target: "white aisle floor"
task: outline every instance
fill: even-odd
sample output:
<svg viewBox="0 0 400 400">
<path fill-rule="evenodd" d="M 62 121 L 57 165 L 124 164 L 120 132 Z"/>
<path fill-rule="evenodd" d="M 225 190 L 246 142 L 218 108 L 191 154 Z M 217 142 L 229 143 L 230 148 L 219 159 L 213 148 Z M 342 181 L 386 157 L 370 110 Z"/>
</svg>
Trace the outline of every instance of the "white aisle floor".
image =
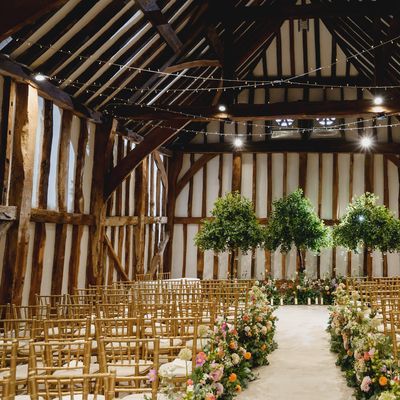
<svg viewBox="0 0 400 400">
<path fill-rule="evenodd" d="M 269 357 L 270 365 L 258 368 L 256 372 L 260 378 L 253 382 L 237 398 L 241 400 L 249 399 L 272 400 L 355 400 L 352 396 L 353 390 L 346 385 L 345 379 L 339 368 L 335 366 L 336 357 L 329 349 L 329 336 L 326 330 L 329 313 L 326 306 L 282 306 L 276 312 L 278 319 L 276 339 L 279 347 Z"/>
</svg>

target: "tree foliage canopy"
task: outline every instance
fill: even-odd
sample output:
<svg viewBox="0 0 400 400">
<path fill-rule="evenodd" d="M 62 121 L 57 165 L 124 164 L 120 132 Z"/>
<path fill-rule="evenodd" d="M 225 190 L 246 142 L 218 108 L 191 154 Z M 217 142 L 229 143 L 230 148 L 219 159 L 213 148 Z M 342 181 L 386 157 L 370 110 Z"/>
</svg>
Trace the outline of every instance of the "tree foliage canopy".
<svg viewBox="0 0 400 400">
<path fill-rule="evenodd" d="M 376 204 L 377 196 L 370 193 L 365 193 L 357 198 L 349 205 L 346 213 L 342 218 L 339 224 L 334 228 L 333 235 L 334 243 L 353 251 L 358 251 L 359 248 L 363 246 L 370 250 L 379 250 L 383 252 L 392 252 L 400 249 L 400 222 L 387 207 Z"/>
<path fill-rule="evenodd" d="M 315 212 L 310 200 L 304 197 L 302 189 L 299 189 L 289 195 L 273 202 L 273 211 L 264 232 L 264 246 L 269 250 L 275 250 L 281 245 L 281 252 L 286 253 L 290 251 L 293 245 L 299 250 L 303 251 L 308 249 L 317 252 L 330 245 L 330 233 L 328 228 Z"/>
<path fill-rule="evenodd" d="M 239 249 L 244 253 L 260 245 L 262 238 L 262 229 L 258 222 L 254 211 L 252 202 L 236 192 L 226 194 L 226 196 L 216 200 L 212 213 L 213 219 L 204 221 L 204 224 L 198 233 L 195 238 L 195 244 L 202 250 L 213 250 L 216 252 L 233 251 Z"/>
</svg>

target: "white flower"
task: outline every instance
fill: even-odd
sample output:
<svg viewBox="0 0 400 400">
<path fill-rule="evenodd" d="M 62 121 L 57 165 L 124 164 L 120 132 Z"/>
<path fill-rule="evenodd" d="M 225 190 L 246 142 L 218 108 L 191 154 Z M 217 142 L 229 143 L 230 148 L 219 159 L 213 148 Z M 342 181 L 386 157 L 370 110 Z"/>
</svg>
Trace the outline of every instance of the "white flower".
<svg viewBox="0 0 400 400">
<path fill-rule="evenodd" d="M 231 357 L 232 357 L 232 362 L 235 366 L 236 365 L 240 362 L 240 358 L 238 354 L 237 353 L 233 353 Z"/>
<path fill-rule="evenodd" d="M 261 333 L 264 335 L 266 335 L 267 331 L 267 327 L 265 326 L 264 325 L 261 329 Z"/>
<path fill-rule="evenodd" d="M 191 350 L 188 348 L 185 348 L 181 349 L 178 355 L 178 358 L 185 361 L 191 361 L 192 357 L 192 350 Z"/>
<path fill-rule="evenodd" d="M 362 382 L 360 386 L 361 390 L 365 392 L 369 392 L 371 383 L 372 383 L 371 378 L 369 376 L 365 376 L 362 381 Z"/>
<path fill-rule="evenodd" d="M 245 332 L 247 332 L 248 333 L 251 329 L 249 326 L 247 326 L 244 328 Z"/>
<path fill-rule="evenodd" d="M 194 386 L 192 385 L 188 385 L 187 388 L 187 392 L 193 392 L 194 390 Z"/>
</svg>

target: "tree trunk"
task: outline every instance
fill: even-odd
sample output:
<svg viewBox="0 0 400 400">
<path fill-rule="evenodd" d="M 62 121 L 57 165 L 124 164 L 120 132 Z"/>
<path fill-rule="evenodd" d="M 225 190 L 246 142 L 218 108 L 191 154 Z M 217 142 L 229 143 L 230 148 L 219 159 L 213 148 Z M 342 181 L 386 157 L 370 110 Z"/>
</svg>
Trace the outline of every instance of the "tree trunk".
<svg viewBox="0 0 400 400">
<path fill-rule="evenodd" d="M 366 247 L 364 247 L 364 251 L 363 268 L 363 275 L 368 277 L 371 278 L 372 276 L 372 259 L 370 250 Z"/>
<path fill-rule="evenodd" d="M 236 251 L 235 250 L 231 250 L 230 260 L 229 273 L 229 279 L 233 279 L 235 278 L 234 274 L 235 260 Z"/>
<path fill-rule="evenodd" d="M 299 262 L 299 273 L 303 273 L 305 270 L 304 260 L 303 257 L 302 253 L 300 249 L 297 249 L 297 255 Z"/>
</svg>

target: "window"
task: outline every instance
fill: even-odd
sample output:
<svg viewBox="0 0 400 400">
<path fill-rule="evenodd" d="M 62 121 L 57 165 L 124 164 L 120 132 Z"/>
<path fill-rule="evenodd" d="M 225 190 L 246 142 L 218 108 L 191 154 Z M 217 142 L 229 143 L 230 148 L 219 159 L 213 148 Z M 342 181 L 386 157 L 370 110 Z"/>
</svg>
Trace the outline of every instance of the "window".
<svg viewBox="0 0 400 400">
<path fill-rule="evenodd" d="M 331 117 L 333 118 L 317 118 L 317 122 L 322 126 L 327 127 L 331 126 L 335 123 L 336 119 L 337 118 Z"/>
<path fill-rule="evenodd" d="M 289 127 L 293 125 L 294 121 L 293 119 L 277 119 L 276 122 L 280 127 Z"/>
</svg>

